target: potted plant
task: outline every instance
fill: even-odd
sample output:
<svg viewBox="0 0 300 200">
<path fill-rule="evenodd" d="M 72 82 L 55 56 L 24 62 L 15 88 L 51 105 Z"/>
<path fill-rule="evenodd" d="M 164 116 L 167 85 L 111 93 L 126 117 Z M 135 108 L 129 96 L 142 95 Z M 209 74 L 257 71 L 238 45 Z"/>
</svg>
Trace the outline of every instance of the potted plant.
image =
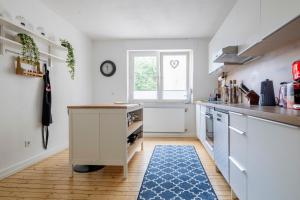
<svg viewBox="0 0 300 200">
<path fill-rule="evenodd" d="M 66 62 L 69 69 L 69 72 L 71 76 L 71 79 L 74 80 L 75 72 L 75 65 L 74 50 L 72 46 L 68 41 L 64 39 L 60 39 L 61 43 L 62 46 L 67 48 L 68 52 L 67 54 L 67 58 Z"/>
<path fill-rule="evenodd" d="M 24 33 L 18 33 L 17 36 L 17 38 L 22 45 L 22 51 L 21 49 L 22 59 L 29 61 L 27 62 L 32 62 L 35 66 L 38 62 L 39 63 L 40 56 L 38 48 L 32 37 Z"/>
</svg>

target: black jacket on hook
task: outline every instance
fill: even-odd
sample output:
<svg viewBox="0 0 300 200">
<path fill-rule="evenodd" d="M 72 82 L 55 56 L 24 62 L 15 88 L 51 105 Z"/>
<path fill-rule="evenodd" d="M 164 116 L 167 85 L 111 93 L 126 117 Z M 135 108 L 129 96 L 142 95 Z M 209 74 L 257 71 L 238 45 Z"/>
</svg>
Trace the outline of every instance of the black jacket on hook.
<svg viewBox="0 0 300 200">
<path fill-rule="evenodd" d="M 52 122 L 51 107 L 51 87 L 49 73 L 49 72 L 45 63 L 44 66 L 45 73 L 43 77 L 44 82 L 43 97 L 42 119 L 42 125 L 43 125 L 42 129 L 43 145 L 44 149 L 47 149 L 48 141 L 49 134 L 48 127 Z M 46 130 L 46 139 L 44 133 Z"/>
</svg>

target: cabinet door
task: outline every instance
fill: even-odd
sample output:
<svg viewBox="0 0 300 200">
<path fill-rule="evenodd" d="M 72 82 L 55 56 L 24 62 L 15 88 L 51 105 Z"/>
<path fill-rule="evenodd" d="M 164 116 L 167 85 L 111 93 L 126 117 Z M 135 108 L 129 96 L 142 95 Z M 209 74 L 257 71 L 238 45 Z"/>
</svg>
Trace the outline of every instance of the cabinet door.
<svg viewBox="0 0 300 200">
<path fill-rule="evenodd" d="M 300 192 L 299 188 L 300 182 L 300 175 L 299 171 L 300 167 L 300 160 L 299 156 L 300 150 L 300 128 L 289 126 L 274 122 L 252 117 L 248 117 L 248 159 L 247 168 L 248 180 L 248 200 L 261 200 L 270 199 L 274 200 L 293 199 L 300 199 Z"/>
<path fill-rule="evenodd" d="M 127 131 L 126 114 L 123 115 L 118 113 L 100 113 L 100 142 L 101 162 L 105 165 L 121 165 L 128 161 L 126 159 L 127 151 L 126 153 L 127 137 Z"/>
<path fill-rule="evenodd" d="M 99 113 L 73 113 L 71 117 L 71 129 L 72 133 L 70 138 L 71 146 L 70 152 L 71 152 L 73 163 L 78 164 L 96 164 L 100 159 L 99 144 L 100 146 L 99 139 Z"/>
<path fill-rule="evenodd" d="M 220 50 L 225 47 L 229 46 L 233 46 L 237 45 L 237 27 L 238 25 L 237 10 L 235 5 L 234 7 L 224 21 L 212 39 L 209 44 L 209 73 L 212 73 L 220 68 L 225 64 L 221 63 L 214 63 L 214 61 L 219 50 Z"/>
<path fill-rule="evenodd" d="M 206 115 L 205 117 L 206 108 L 205 106 L 201 106 L 200 122 L 200 139 L 203 145 L 205 143 L 206 133 Z"/>
<path fill-rule="evenodd" d="M 223 64 L 221 63 L 214 63 L 215 58 L 216 60 L 216 55 L 220 49 L 224 47 L 222 43 L 220 42 L 222 42 L 219 38 L 217 34 L 212 38 L 212 39 L 209 44 L 209 71 L 208 69 L 209 74 L 214 72 L 215 71 L 219 68 L 223 66 Z"/>
<path fill-rule="evenodd" d="M 260 1 L 262 0 L 238 0 L 235 7 L 237 14 L 237 23 L 236 28 L 232 27 L 236 32 L 237 37 L 237 41 L 239 48 L 239 53 L 241 53 L 248 48 L 256 43 L 260 40 Z"/>
<path fill-rule="evenodd" d="M 300 1 L 298 0 L 290 0 L 286 1 L 282 0 L 261 0 L 261 18 L 262 38 L 263 38 L 275 31 L 291 20 L 300 15 Z"/>
<path fill-rule="evenodd" d="M 201 111 L 201 107 L 198 103 L 196 106 L 196 135 L 199 140 L 201 140 L 200 137 L 201 132 L 200 127 L 200 121 Z"/>
<path fill-rule="evenodd" d="M 228 126 L 228 115 L 220 113 L 216 111 L 214 117 L 214 122 L 213 120 L 214 126 L 214 150 L 213 148 L 214 153 L 214 157 L 216 165 L 223 175 L 227 182 L 229 182 L 229 159 L 228 161 L 229 153 L 229 147 Z"/>
</svg>

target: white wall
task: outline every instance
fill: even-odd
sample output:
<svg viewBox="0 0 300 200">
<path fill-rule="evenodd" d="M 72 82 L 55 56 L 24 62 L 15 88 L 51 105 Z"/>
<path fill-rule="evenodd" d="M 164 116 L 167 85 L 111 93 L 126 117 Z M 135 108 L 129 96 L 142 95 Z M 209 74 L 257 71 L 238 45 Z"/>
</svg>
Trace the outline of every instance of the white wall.
<svg viewBox="0 0 300 200">
<path fill-rule="evenodd" d="M 150 39 L 148 40 L 118 40 L 96 41 L 93 42 L 93 78 L 94 82 L 93 86 L 94 96 L 94 102 L 96 103 L 120 101 L 127 101 L 127 50 L 154 50 L 177 49 L 192 49 L 194 54 L 194 70 L 193 77 L 194 99 L 207 98 L 216 85 L 216 79 L 212 76 L 208 76 L 208 39 L 155 39 Z M 99 67 L 102 62 L 107 59 L 115 62 L 117 69 L 116 73 L 111 77 L 105 77 L 100 74 Z M 189 111 L 186 116 L 188 132 L 188 135 L 195 135 L 195 121 L 194 116 L 195 109 L 193 105 L 186 105 L 189 107 Z"/>
<path fill-rule="evenodd" d="M 243 81 L 249 88 L 254 90 L 258 94 L 260 94 L 260 90 L 261 82 L 265 80 L 265 79 L 269 79 L 273 81 L 274 88 L 275 92 L 275 96 L 278 96 L 280 83 L 283 82 L 290 82 L 293 80 L 292 73 L 292 63 L 295 61 L 300 59 L 300 40 L 289 45 L 285 46 L 278 49 L 268 53 L 261 58 L 242 66 L 236 68 L 228 74 L 228 79 L 237 79 L 238 82 Z"/>
<path fill-rule="evenodd" d="M 42 84 L 42 79 L 34 78 L 30 78 L 15 75 L 13 63 L 13 59 L 11 55 L 0 56 L 0 161 L 0 177 L 9 174 L 11 169 L 16 169 L 31 159 L 34 159 L 48 155 L 57 150 L 67 147 L 68 143 L 68 119 L 66 106 L 70 104 L 89 103 L 92 99 L 91 60 L 91 42 L 90 40 L 62 18 L 50 10 L 37 0 L 0 0 L 0 8 L 4 8 L 14 16 L 21 15 L 29 19 L 36 28 L 39 25 L 43 26 L 47 32 L 55 34 L 57 38 L 66 38 L 71 42 L 75 50 L 76 66 L 76 73 L 74 82 L 71 80 L 65 63 L 55 62 L 50 74 L 52 87 L 52 111 L 54 123 L 50 127 L 50 136 L 48 150 L 44 151 L 42 147 L 41 128 Z M 24 148 L 24 143 L 25 139 L 32 142 L 29 148 Z"/>
</svg>

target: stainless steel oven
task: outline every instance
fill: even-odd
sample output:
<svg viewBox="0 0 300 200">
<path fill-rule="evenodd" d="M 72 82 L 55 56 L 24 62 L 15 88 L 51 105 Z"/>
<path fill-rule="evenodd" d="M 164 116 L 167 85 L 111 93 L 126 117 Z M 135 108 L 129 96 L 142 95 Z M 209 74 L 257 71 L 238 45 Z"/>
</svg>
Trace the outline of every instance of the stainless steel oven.
<svg viewBox="0 0 300 200">
<path fill-rule="evenodd" d="M 213 127 L 214 119 L 213 121 L 214 113 L 214 108 L 210 107 L 207 107 L 206 110 L 206 115 L 205 113 L 206 119 L 206 141 L 208 145 L 211 150 L 212 151 L 213 151 L 214 143 L 214 125 Z"/>
</svg>

